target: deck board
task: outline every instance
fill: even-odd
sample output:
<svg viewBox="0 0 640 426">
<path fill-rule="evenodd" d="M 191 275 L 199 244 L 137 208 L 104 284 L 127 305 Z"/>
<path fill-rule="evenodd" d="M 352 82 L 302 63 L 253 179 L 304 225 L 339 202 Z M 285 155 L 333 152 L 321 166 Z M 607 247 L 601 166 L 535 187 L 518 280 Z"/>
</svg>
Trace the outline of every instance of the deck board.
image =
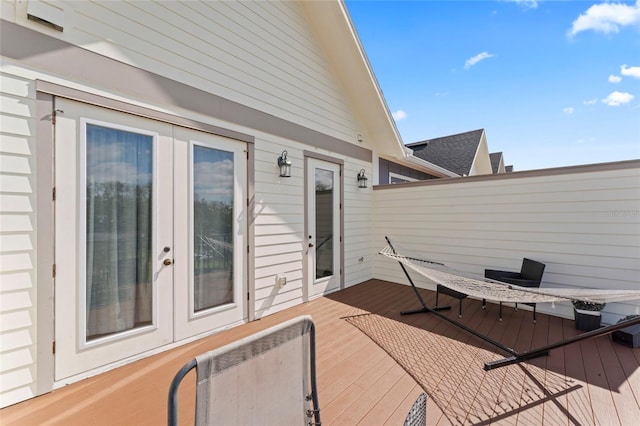
<svg viewBox="0 0 640 426">
<path fill-rule="evenodd" d="M 311 314 L 316 324 L 319 396 L 323 425 L 352 425 L 401 424 L 414 401 L 423 390 L 427 392 L 428 425 L 466 424 L 547 425 L 635 424 L 640 416 L 640 350 L 627 348 L 604 337 L 553 350 L 550 356 L 485 372 L 481 367 L 485 362 L 503 358 L 506 354 L 434 315 L 425 313 L 401 317 L 400 311 L 420 307 L 411 287 L 377 280 L 367 282 L 124 366 L 1 410 L 1 425 L 108 425 L 121 424 L 156 425 L 166 423 L 166 397 L 169 384 L 176 371 L 195 355 L 221 346 L 301 314 Z M 533 325 L 530 310 L 504 306 L 504 321 L 498 321 L 498 306 L 490 303 L 484 311 L 479 301 L 466 299 L 463 306 L 463 323 L 500 342 L 521 351 L 577 334 L 572 321 L 538 314 L 538 323 Z M 193 423 L 194 373 L 189 374 L 180 388 L 180 423 Z M 453 309 L 441 313 L 457 320 L 457 300 L 441 295 L 440 303 L 452 303 Z M 435 301 L 435 293 L 425 290 L 420 292 L 431 307 Z"/>
</svg>

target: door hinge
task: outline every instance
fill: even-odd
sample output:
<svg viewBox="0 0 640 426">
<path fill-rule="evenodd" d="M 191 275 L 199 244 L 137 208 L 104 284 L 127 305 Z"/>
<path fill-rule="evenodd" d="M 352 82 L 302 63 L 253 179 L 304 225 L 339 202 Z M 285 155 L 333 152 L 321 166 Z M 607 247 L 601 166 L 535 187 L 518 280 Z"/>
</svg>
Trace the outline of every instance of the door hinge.
<svg viewBox="0 0 640 426">
<path fill-rule="evenodd" d="M 249 160 L 249 151 L 247 151 L 249 150 L 245 151 L 246 155 L 246 159 Z"/>
<path fill-rule="evenodd" d="M 52 267 L 52 277 L 55 278 L 56 276 L 56 264 L 53 264 Z"/>
<path fill-rule="evenodd" d="M 53 341 L 52 344 L 52 353 L 55 354 L 56 352 L 56 341 Z"/>
<path fill-rule="evenodd" d="M 247 292 L 247 301 L 251 300 L 250 299 L 250 294 L 251 293 Z"/>
<path fill-rule="evenodd" d="M 52 113 L 52 124 L 55 125 L 56 123 L 56 119 L 58 114 L 64 114 L 64 111 L 60 109 L 54 109 Z"/>
<path fill-rule="evenodd" d="M 56 201 L 56 189 L 54 186 L 52 189 L 52 201 Z"/>
<path fill-rule="evenodd" d="M 250 247 L 251 246 L 247 245 L 247 252 L 249 255 L 250 251 Z"/>
</svg>

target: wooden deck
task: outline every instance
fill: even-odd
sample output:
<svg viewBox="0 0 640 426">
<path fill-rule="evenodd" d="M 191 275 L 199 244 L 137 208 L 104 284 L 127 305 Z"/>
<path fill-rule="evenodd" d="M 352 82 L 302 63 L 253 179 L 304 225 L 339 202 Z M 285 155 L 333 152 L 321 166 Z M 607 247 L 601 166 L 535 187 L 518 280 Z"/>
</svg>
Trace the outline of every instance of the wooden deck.
<svg viewBox="0 0 640 426">
<path fill-rule="evenodd" d="M 411 287 L 375 280 L 365 283 L 105 373 L 0 411 L 0 422 L 3 426 L 56 424 L 73 425 L 158 425 L 166 423 L 166 397 L 170 381 L 177 370 L 195 355 L 220 346 L 300 314 L 312 314 L 317 327 L 319 398 L 323 425 L 400 425 L 413 402 L 424 389 L 428 395 L 428 425 L 471 424 L 574 425 L 607 424 L 640 425 L 640 350 L 627 348 L 602 337 L 556 349 L 547 357 L 486 372 L 482 369 L 484 362 L 506 356 L 471 335 L 432 315 L 422 314 L 401 317 L 399 311 L 419 307 Z M 465 300 L 463 323 L 519 351 L 577 334 L 572 321 L 539 314 L 537 325 L 532 323 L 531 312 L 504 307 L 504 321 L 497 320 L 497 305 L 490 305 L 485 312 L 477 301 Z M 193 373 L 189 374 L 180 389 L 181 423 L 193 423 Z M 423 291 L 427 303 L 434 303 L 435 293 Z"/>
</svg>

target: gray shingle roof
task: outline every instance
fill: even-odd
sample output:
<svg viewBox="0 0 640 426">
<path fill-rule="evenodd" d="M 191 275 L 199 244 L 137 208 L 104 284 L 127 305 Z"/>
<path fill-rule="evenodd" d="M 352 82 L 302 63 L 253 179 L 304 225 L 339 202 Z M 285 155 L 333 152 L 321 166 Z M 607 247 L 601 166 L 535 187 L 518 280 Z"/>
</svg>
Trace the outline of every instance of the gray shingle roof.
<svg viewBox="0 0 640 426">
<path fill-rule="evenodd" d="M 415 156 L 451 171 L 460 175 L 469 175 L 473 162 L 484 131 L 484 128 L 472 131 L 408 144 L 406 146 L 413 150 Z"/>
<path fill-rule="evenodd" d="M 489 154 L 493 174 L 498 173 L 498 169 L 503 156 L 503 152 L 497 152 Z"/>
</svg>

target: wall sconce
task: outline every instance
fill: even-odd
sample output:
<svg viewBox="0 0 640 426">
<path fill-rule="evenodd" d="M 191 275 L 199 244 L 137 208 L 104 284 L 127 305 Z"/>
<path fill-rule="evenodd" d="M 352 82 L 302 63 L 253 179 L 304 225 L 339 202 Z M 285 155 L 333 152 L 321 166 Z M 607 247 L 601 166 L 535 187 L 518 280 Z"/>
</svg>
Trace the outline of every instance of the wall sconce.
<svg viewBox="0 0 640 426">
<path fill-rule="evenodd" d="M 357 176 L 358 186 L 360 188 L 367 188 L 367 182 L 368 178 L 365 175 L 365 170 L 363 169 L 361 169 Z"/>
<path fill-rule="evenodd" d="M 291 161 L 287 159 L 287 152 L 285 149 L 277 160 L 277 163 L 280 169 L 279 176 L 282 177 L 290 177 L 291 175 L 291 165 L 292 165 Z"/>
</svg>

